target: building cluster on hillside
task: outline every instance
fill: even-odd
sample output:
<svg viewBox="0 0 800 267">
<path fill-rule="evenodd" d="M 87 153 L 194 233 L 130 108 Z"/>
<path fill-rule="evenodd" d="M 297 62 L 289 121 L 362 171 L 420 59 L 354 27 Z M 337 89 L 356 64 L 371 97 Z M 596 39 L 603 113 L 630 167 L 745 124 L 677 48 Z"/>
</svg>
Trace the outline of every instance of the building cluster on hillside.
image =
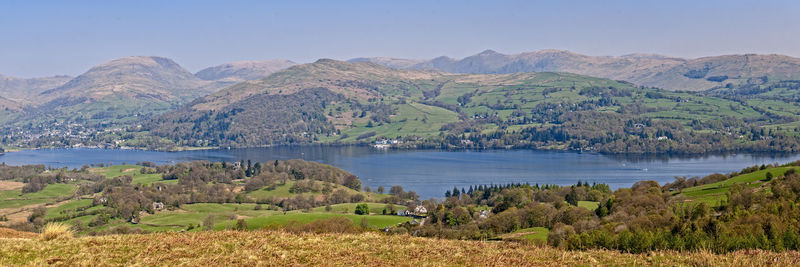
<svg viewBox="0 0 800 267">
<path fill-rule="evenodd" d="M 400 140 L 394 139 L 379 139 L 374 142 L 373 147 L 380 149 L 385 149 L 391 147 L 392 145 L 396 145 L 404 143 Z"/>
<path fill-rule="evenodd" d="M 421 216 L 427 214 L 427 209 L 423 206 L 418 206 L 411 210 L 407 210 L 405 209 L 397 211 L 397 215 L 402 216 Z"/>
</svg>

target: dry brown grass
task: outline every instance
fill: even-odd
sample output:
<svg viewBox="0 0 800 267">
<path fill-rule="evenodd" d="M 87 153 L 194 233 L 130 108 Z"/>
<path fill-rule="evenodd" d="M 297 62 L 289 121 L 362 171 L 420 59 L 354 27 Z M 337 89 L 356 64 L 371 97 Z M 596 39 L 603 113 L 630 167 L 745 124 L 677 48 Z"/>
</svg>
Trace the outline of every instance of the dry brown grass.
<svg viewBox="0 0 800 267">
<path fill-rule="evenodd" d="M 40 236 L 40 240 L 47 241 L 58 239 L 69 239 L 74 236 L 74 232 L 69 225 L 62 223 L 52 222 L 54 223 L 49 223 L 45 225 Z"/>
<path fill-rule="evenodd" d="M 38 236 L 37 234 L 28 232 L 24 232 L 11 229 L 7 228 L 0 228 L 0 239 L 4 239 L 23 238 L 34 238 Z"/>
<path fill-rule="evenodd" d="M 4 181 L 0 181 L 0 191 L 11 190 L 19 189 L 23 187 L 24 187 L 25 183 L 13 181 L 8 181 L 2 180 Z"/>
<path fill-rule="evenodd" d="M 760 251 L 743 251 L 722 255 L 707 253 L 656 252 L 645 254 L 628 254 L 604 250 L 570 251 L 514 243 L 443 240 L 402 236 L 386 236 L 376 233 L 354 234 L 296 234 L 272 231 L 238 232 L 233 231 L 215 232 L 165 233 L 138 235 L 122 235 L 61 239 L 57 242 L 42 242 L 36 239 L 0 239 L 0 265 L 37 265 L 52 264 L 77 265 L 239 265 L 311 265 L 380 266 L 395 265 L 406 266 L 495 265 L 518 266 L 609 265 L 703 266 L 785 266 L 800 265 L 800 252 L 779 253 Z"/>
</svg>

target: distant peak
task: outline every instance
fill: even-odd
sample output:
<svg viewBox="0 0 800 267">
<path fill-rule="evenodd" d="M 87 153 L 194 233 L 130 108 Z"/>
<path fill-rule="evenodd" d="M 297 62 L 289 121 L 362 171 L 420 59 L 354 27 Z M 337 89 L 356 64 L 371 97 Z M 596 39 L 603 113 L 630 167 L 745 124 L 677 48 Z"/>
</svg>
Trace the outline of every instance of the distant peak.
<svg viewBox="0 0 800 267">
<path fill-rule="evenodd" d="M 488 49 L 486 50 L 485 50 L 479 53 L 478 55 L 490 55 L 499 54 L 499 53 L 493 50 L 489 49 Z"/>
<path fill-rule="evenodd" d="M 337 63 L 342 62 L 337 60 L 326 58 L 321 58 L 314 62 L 315 63 Z"/>
<path fill-rule="evenodd" d="M 169 58 L 156 56 L 130 56 L 116 59 L 104 63 L 99 66 L 110 66 L 119 65 L 136 64 L 151 65 L 174 66 L 179 65 Z"/>
</svg>

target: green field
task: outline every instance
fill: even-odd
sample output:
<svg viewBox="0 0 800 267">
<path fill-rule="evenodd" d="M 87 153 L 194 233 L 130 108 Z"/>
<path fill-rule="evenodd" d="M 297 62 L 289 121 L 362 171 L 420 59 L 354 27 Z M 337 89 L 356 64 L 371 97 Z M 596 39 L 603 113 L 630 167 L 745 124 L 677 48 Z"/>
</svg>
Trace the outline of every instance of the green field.
<svg viewBox="0 0 800 267">
<path fill-rule="evenodd" d="M 599 206 L 599 202 L 593 201 L 578 201 L 578 207 L 582 207 L 587 209 L 593 211 Z"/>
<path fill-rule="evenodd" d="M 727 200 L 726 194 L 733 185 L 740 184 L 744 184 L 750 187 L 758 187 L 763 185 L 768 172 L 773 174 L 773 177 L 783 176 L 786 171 L 790 169 L 800 170 L 800 167 L 776 167 L 736 176 L 726 180 L 704 185 L 682 189 L 679 194 L 686 197 L 688 200 L 693 201 L 704 202 L 712 206 L 716 206 L 720 205 L 721 201 Z"/>
<path fill-rule="evenodd" d="M 114 165 L 114 166 L 91 168 L 89 171 L 95 173 L 104 175 L 109 178 L 113 178 L 126 175 L 131 175 L 133 178 L 132 184 L 151 184 L 156 182 L 169 183 L 177 183 L 177 180 L 163 180 L 162 174 L 143 174 L 139 171 L 144 167 L 136 165 Z"/>
<path fill-rule="evenodd" d="M 0 208 L 18 208 L 30 205 L 41 204 L 50 202 L 54 202 L 57 198 L 72 196 L 77 189 L 77 186 L 72 184 L 50 184 L 40 191 L 32 193 L 23 194 L 20 189 L 12 190 L 8 190 L 0 192 Z"/>
<path fill-rule="evenodd" d="M 357 205 L 361 204 L 363 203 L 344 203 L 338 204 L 331 205 L 331 209 L 328 213 L 342 213 L 353 214 Z M 370 213 L 381 214 L 384 208 L 386 208 L 388 204 L 382 203 L 365 203 L 368 205 Z M 312 209 L 313 212 L 326 212 L 326 207 L 317 207 Z M 400 205 L 393 205 L 396 212 L 403 209 L 407 209 L 407 207 Z"/>
<path fill-rule="evenodd" d="M 550 230 L 544 227 L 533 227 L 531 228 L 527 228 L 518 230 L 511 233 L 505 234 L 500 237 L 501 239 L 506 240 L 521 240 L 535 242 L 539 242 L 543 243 L 547 241 L 547 237 Z"/>
<path fill-rule="evenodd" d="M 403 222 L 410 221 L 410 217 L 383 215 L 362 215 L 348 214 L 326 213 L 293 213 L 284 215 L 272 215 L 245 219 L 249 229 L 258 229 L 273 225 L 284 225 L 290 222 L 296 222 L 302 224 L 324 219 L 335 217 L 344 217 L 353 221 L 356 225 L 360 224 L 362 219 L 366 218 L 369 225 L 376 228 L 382 228 L 396 225 Z M 216 224 L 215 230 L 231 229 L 237 221 L 230 220 Z"/>
<path fill-rule="evenodd" d="M 375 132 L 376 137 L 396 138 L 404 136 L 432 136 L 436 135 L 440 132 L 440 128 L 445 124 L 458 121 L 458 117 L 455 112 L 438 107 L 425 105 L 420 103 L 398 104 L 395 109 L 396 114 L 391 117 L 391 122 L 381 125 L 373 123 L 372 127 L 368 127 L 368 121 L 353 122 L 354 127 L 341 132 L 349 136 L 339 141 L 357 141 L 359 136 L 366 133 Z"/>
</svg>

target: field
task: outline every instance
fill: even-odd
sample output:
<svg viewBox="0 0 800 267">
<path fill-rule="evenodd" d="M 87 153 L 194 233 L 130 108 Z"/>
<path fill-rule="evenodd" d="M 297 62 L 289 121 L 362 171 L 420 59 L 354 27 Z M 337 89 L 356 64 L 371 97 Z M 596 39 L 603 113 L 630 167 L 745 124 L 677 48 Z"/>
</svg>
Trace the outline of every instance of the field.
<svg viewBox="0 0 800 267">
<path fill-rule="evenodd" d="M 249 229 L 261 229 L 270 226 L 281 226 L 291 222 L 303 224 L 314 221 L 336 217 L 344 217 L 350 219 L 356 224 L 360 224 L 362 219 L 366 218 L 369 226 L 375 228 L 383 228 L 396 225 L 403 222 L 410 221 L 410 217 L 382 215 L 364 215 L 346 214 L 324 213 L 294 213 L 283 215 L 279 214 L 245 219 Z M 231 229 L 235 225 L 236 221 L 230 220 L 215 225 L 215 230 Z"/>
<path fill-rule="evenodd" d="M 719 206 L 722 201 L 727 200 L 726 194 L 732 186 L 739 184 L 743 184 L 749 187 L 759 187 L 765 184 L 767 173 L 771 173 L 775 177 L 781 176 L 788 170 L 792 168 L 796 170 L 800 170 L 800 167 L 777 167 L 736 176 L 726 180 L 704 185 L 682 189 L 680 195 L 684 196 L 690 201 L 704 202 L 712 206 Z"/>
<path fill-rule="evenodd" d="M 334 217 L 345 217 L 360 225 L 362 219 L 366 217 L 368 225 L 374 228 L 381 228 L 412 220 L 408 217 L 381 215 L 387 204 L 379 203 L 366 203 L 370 208 L 372 215 L 362 216 L 354 214 L 356 203 L 333 204 L 328 212 L 324 206 L 305 211 L 296 210 L 285 212 L 269 205 L 260 206 L 253 203 L 236 204 L 232 203 L 219 204 L 215 203 L 201 203 L 189 204 L 176 208 L 142 216 L 137 225 L 123 220 L 113 220 L 100 227 L 88 227 L 90 222 L 97 218 L 104 206 L 92 206 L 92 196 L 86 195 L 79 199 L 66 199 L 78 189 L 76 184 L 52 184 L 35 193 L 22 194 L 18 184 L 8 183 L 7 187 L 11 190 L 0 191 L 0 215 L 7 215 L 12 223 L 25 220 L 35 207 L 43 206 L 47 208 L 45 219 L 80 225 L 82 230 L 79 234 L 85 234 L 92 230 L 106 230 L 121 226 L 141 229 L 147 231 L 179 231 L 199 227 L 208 216 L 214 217 L 214 229 L 227 229 L 232 227 L 238 219 L 245 219 L 250 229 L 258 229 L 272 225 L 284 225 L 290 222 L 303 223 Z M 139 171 L 144 167 L 135 165 L 117 165 L 113 166 L 89 168 L 89 172 L 112 178 L 130 174 L 133 178 L 133 184 L 149 184 L 155 182 L 174 183 L 178 180 L 163 180 L 160 174 L 143 174 Z M 272 197 L 286 198 L 301 195 L 289 192 L 295 180 L 290 180 L 272 190 L 261 189 L 246 194 L 254 199 Z M 359 194 L 355 190 L 339 185 L 319 181 L 315 183 L 329 184 L 334 190 L 343 189 L 350 194 Z M 379 201 L 388 195 L 373 193 L 362 193 L 368 200 Z M 322 193 L 304 193 L 303 196 L 321 196 Z M 406 209 L 405 206 L 395 205 L 394 210 Z"/>
<path fill-rule="evenodd" d="M 599 206 L 599 202 L 593 201 L 578 201 L 578 206 L 581 207 L 585 208 L 589 210 L 594 211 Z"/>
<path fill-rule="evenodd" d="M 109 178 L 113 178 L 125 175 L 131 175 L 133 178 L 132 184 L 151 184 L 155 182 L 170 183 L 177 183 L 177 180 L 163 180 L 160 174 L 143 174 L 139 171 L 144 167 L 136 165 L 113 165 L 115 166 L 92 168 L 89 169 L 90 172 L 106 175 Z"/>
<path fill-rule="evenodd" d="M 344 213 L 353 214 L 357 205 L 361 203 L 343 203 L 341 204 L 337 204 L 331 205 L 331 212 L 336 213 Z M 379 203 L 367 203 L 369 208 L 370 213 L 378 214 L 382 214 L 382 210 L 387 206 L 387 204 Z M 393 205 L 396 212 L 403 209 L 407 209 L 407 207 L 400 205 Z M 311 210 L 317 212 L 321 212 L 325 211 L 326 207 L 317 207 Z"/>
<path fill-rule="evenodd" d="M 73 193 L 77 188 L 77 186 L 70 184 L 52 184 L 47 186 L 42 190 L 38 192 L 23 194 L 20 189 L 12 190 L 0 191 L 0 209 L 9 208 L 18 208 L 31 205 L 46 203 L 55 201 L 59 197 L 67 197 L 73 194 Z"/>
<path fill-rule="evenodd" d="M 549 229 L 542 227 L 534 227 L 522 229 L 500 236 L 500 239 L 504 240 L 519 241 L 527 241 L 532 242 L 538 244 L 542 244 L 546 243 Z"/>
<path fill-rule="evenodd" d="M 243 265 L 251 266 L 272 265 L 281 266 L 296 265 L 379 266 L 395 265 L 410 266 L 474 266 L 481 265 L 524 266 L 627 265 L 687 266 L 788 266 L 800 264 L 800 253 L 795 251 L 779 253 L 762 251 L 743 251 L 719 255 L 706 252 L 681 252 L 665 251 L 642 254 L 629 254 L 604 250 L 570 251 L 519 243 L 446 240 L 414 237 L 403 235 L 391 236 L 375 233 L 351 234 L 294 234 L 276 231 L 218 231 L 214 232 L 166 233 L 138 235 L 117 235 L 40 241 L 36 238 L 0 238 L 0 265 L 166 265 L 190 265 L 194 266 Z"/>
</svg>

